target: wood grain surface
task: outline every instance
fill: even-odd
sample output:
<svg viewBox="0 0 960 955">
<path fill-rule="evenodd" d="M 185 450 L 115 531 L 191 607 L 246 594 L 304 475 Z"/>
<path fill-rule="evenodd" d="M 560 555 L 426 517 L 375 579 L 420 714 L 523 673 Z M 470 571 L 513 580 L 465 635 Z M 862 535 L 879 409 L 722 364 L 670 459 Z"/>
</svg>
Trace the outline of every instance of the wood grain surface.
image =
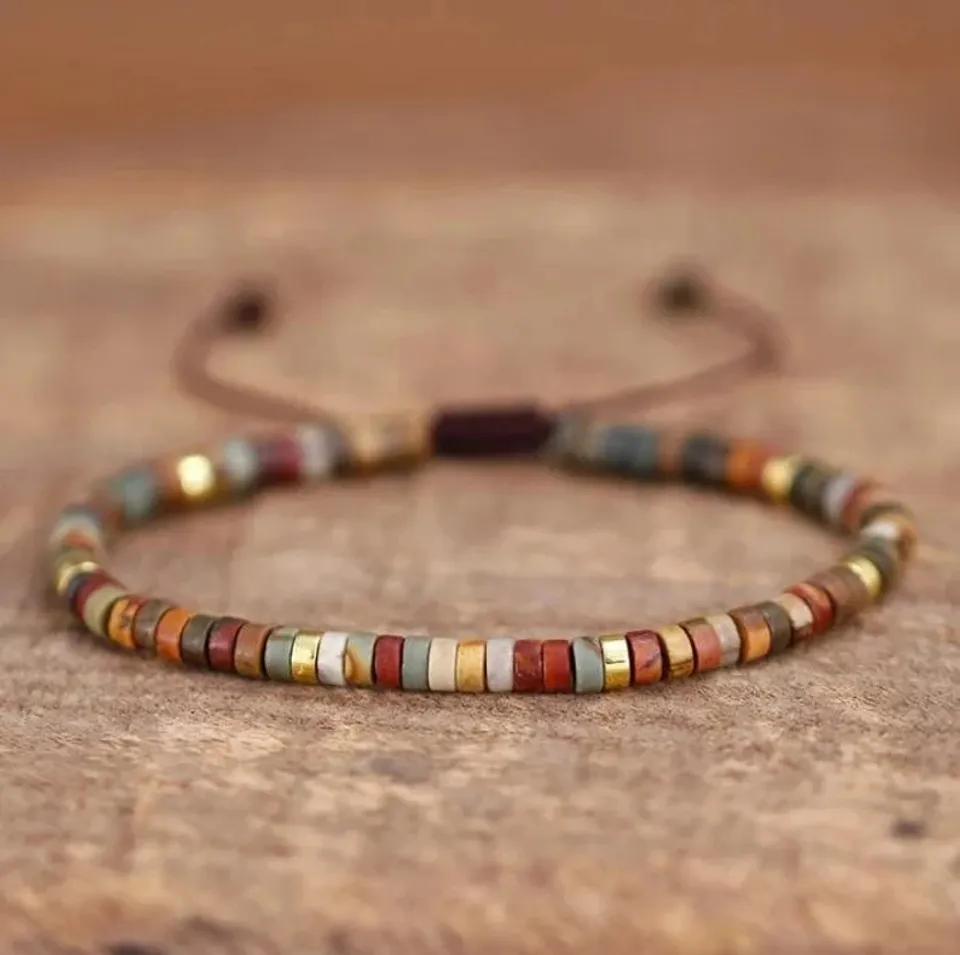
<svg viewBox="0 0 960 955">
<path fill-rule="evenodd" d="M 743 37 L 776 25 L 757 5 L 730 5 L 713 63 L 694 69 L 677 20 L 646 37 L 650 68 L 574 96 L 547 67 L 546 39 L 506 50 L 527 100 L 505 104 L 476 58 L 475 89 L 426 103 L 434 78 L 469 74 L 466 42 L 418 68 L 423 98 L 322 110 L 269 82 L 248 113 L 195 64 L 196 98 L 146 85 L 136 96 L 91 77 L 85 102 L 35 92 L 36 116 L 11 106 L 0 219 L 0 306 L 4 482 L 0 486 L 0 950 L 27 953 L 566 953 L 954 953 L 960 932 L 960 802 L 958 561 L 960 213 L 957 203 L 956 85 L 944 54 L 954 8 L 921 3 L 910 28 L 878 2 L 871 33 L 830 34 L 823 71 L 813 68 L 814 27 L 843 19 L 817 3 L 797 16 L 796 41 L 750 61 Z M 734 344 L 708 327 L 669 328 L 636 307 L 644 281 L 676 256 L 704 261 L 721 281 L 777 310 L 792 345 L 784 374 L 657 415 L 776 440 L 890 481 L 919 513 L 924 545 L 899 594 L 847 631 L 769 662 L 647 691 L 594 698 L 434 697 L 260 685 L 105 653 L 44 604 L 35 576 L 40 539 L 53 510 L 91 478 L 137 456 L 195 446 L 248 423 L 191 404 L 174 393 L 164 359 L 188 320 L 239 275 L 270 273 L 279 282 L 284 322 L 266 342 L 230 345 L 219 369 L 350 412 L 468 397 L 579 397 L 692 369 Z M 205 609 L 338 628 L 551 636 L 653 625 L 753 599 L 830 561 L 838 543 L 789 516 L 700 494 L 564 477 L 518 464 L 500 467 L 437 465 L 417 474 L 266 497 L 247 507 L 156 526 L 123 543 L 115 557 L 122 578 Z M 561 5 L 555 28 L 588 59 L 605 43 L 625 63 L 627 45 L 601 3 L 596 16 Z M 130 42 L 137 64 L 202 61 L 196 36 L 177 45 L 185 4 Z M 70 8 L 44 21 L 41 3 L 2 14 L 47 50 L 96 32 Z M 148 100 L 172 126 L 135 137 Z M 231 37 L 275 22 L 238 15 Z M 280 71 L 282 43 L 274 36 L 262 55 Z M 351 102 L 346 63 L 334 101 Z M 290 62 L 306 63 L 306 45 L 290 39 Z M 100 75 L 121 53 L 103 44 Z M 190 121 L 221 116 L 216 130 Z"/>
</svg>

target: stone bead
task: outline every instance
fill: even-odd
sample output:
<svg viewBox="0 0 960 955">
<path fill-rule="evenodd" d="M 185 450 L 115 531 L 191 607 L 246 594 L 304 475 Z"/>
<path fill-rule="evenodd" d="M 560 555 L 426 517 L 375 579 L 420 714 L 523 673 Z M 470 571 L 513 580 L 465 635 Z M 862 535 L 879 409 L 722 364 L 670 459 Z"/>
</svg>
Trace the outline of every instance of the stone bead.
<svg viewBox="0 0 960 955">
<path fill-rule="evenodd" d="M 486 688 L 485 677 L 485 657 L 486 643 L 482 640 L 459 641 L 457 649 L 456 666 L 456 689 L 460 692 L 477 693 L 484 692 Z"/>
<path fill-rule="evenodd" d="M 72 505 L 63 510 L 58 517 L 48 539 L 48 551 L 53 552 L 62 549 L 65 541 L 72 535 L 79 535 L 94 545 L 94 549 L 99 549 L 103 547 L 105 534 L 102 522 L 96 510 L 88 505 Z"/>
<path fill-rule="evenodd" d="M 315 482 L 327 479 L 334 474 L 343 460 L 345 451 L 343 438 L 336 429 L 329 425 L 313 423 L 308 423 L 297 427 L 295 438 L 300 450 L 300 472 L 303 480 L 307 482 Z"/>
<path fill-rule="evenodd" d="M 347 686 L 372 687 L 374 682 L 373 662 L 377 635 L 370 633 L 351 633 L 348 637 L 344 654 L 344 675 Z"/>
<path fill-rule="evenodd" d="M 542 643 L 540 640 L 519 639 L 514 642 L 513 667 L 513 691 L 518 692 L 540 692 L 543 688 Z"/>
<path fill-rule="evenodd" d="M 821 588 L 807 581 L 803 581 L 788 588 L 787 593 L 793 594 L 803 600 L 810 609 L 813 620 L 812 636 L 818 636 L 826 632 L 833 624 L 835 616 L 833 605 L 827 593 Z"/>
<path fill-rule="evenodd" d="M 855 533 L 860 525 L 860 516 L 867 505 L 865 503 L 878 489 L 876 482 L 871 480 L 861 479 L 846 499 L 840 518 L 840 527 L 850 533 Z"/>
<path fill-rule="evenodd" d="M 738 628 L 741 640 L 741 652 L 740 663 L 748 663 L 765 657 L 770 653 L 771 645 L 771 632 L 766 617 L 756 606 L 748 606 L 731 610 L 729 614 L 734 620 Z"/>
<path fill-rule="evenodd" d="M 866 539 L 861 538 L 856 547 L 845 559 L 849 558 L 864 557 L 872 563 L 881 575 L 883 592 L 895 585 L 901 575 L 903 559 L 896 545 L 880 538 Z"/>
<path fill-rule="evenodd" d="M 729 614 L 720 613 L 707 616 L 705 620 L 713 630 L 719 642 L 721 656 L 719 666 L 724 667 L 735 665 L 739 662 L 742 648 L 740 634 L 735 622 Z"/>
<path fill-rule="evenodd" d="M 303 684 L 317 684 L 319 680 L 317 666 L 317 658 L 322 637 L 321 633 L 299 630 L 296 635 L 292 646 L 290 660 L 290 670 L 292 681 Z"/>
<path fill-rule="evenodd" d="M 507 637 L 495 637 L 488 640 L 485 663 L 487 688 L 491 692 L 512 692 L 514 685 L 514 639 Z"/>
<path fill-rule="evenodd" d="M 240 629 L 237 636 L 234 653 L 234 666 L 237 673 L 242 676 L 252 679 L 265 679 L 264 660 L 264 653 L 266 644 L 272 628 L 271 626 L 246 622 Z"/>
<path fill-rule="evenodd" d="M 631 685 L 631 664 L 628 644 L 624 635 L 604 635 L 600 637 L 604 674 L 604 690 L 608 691 L 626 688 Z"/>
<path fill-rule="evenodd" d="M 703 672 L 719 668 L 722 664 L 723 653 L 719 636 L 706 618 L 696 618 L 684 622 L 680 625 L 686 632 L 693 647 L 695 672 Z"/>
<path fill-rule="evenodd" d="M 283 433 L 276 433 L 255 439 L 253 443 L 257 456 L 260 482 L 265 485 L 285 485 L 299 482 L 301 475 L 301 454 L 300 447 L 293 434 Z"/>
<path fill-rule="evenodd" d="M 432 639 L 424 636 L 407 636 L 404 641 L 403 655 L 401 671 L 402 686 L 404 690 L 422 692 L 429 690 L 429 659 Z"/>
<path fill-rule="evenodd" d="M 89 572 L 79 573 L 71 580 L 68 592 L 68 605 L 76 617 L 83 621 L 85 606 L 91 595 L 104 586 L 119 587 L 119 582 L 103 569 Z"/>
<path fill-rule="evenodd" d="M 630 631 L 625 635 L 631 658 L 631 669 L 632 681 L 634 685 L 647 685 L 658 682 L 663 678 L 663 655 L 659 639 L 655 631 L 649 630 Z"/>
<path fill-rule="evenodd" d="M 344 632 L 327 632 L 323 633 L 317 656 L 317 670 L 319 682 L 323 685 L 334 687 L 342 687 L 347 685 L 345 674 L 345 655 L 349 634 Z"/>
<path fill-rule="evenodd" d="M 158 599 L 149 599 L 137 611 L 133 629 L 133 637 L 136 645 L 141 651 L 156 652 L 156 630 L 161 618 L 172 606 L 169 602 Z"/>
<path fill-rule="evenodd" d="M 730 446 L 727 440 L 708 434 L 692 434 L 685 439 L 680 455 L 680 474 L 687 481 L 693 484 L 708 486 L 723 486 L 726 480 L 727 462 Z"/>
<path fill-rule="evenodd" d="M 659 474 L 659 437 L 655 430 L 637 425 L 610 425 L 601 429 L 596 436 L 595 454 L 598 462 L 611 471 L 642 479 L 656 478 Z"/>
<path fill-rule="evenodd" d="M 773 450 L 757 441 L 743 440 L 733 443 L 727 456 L 725 482 L 731 488 L 746 493 L 759 493 L 762 488 L 762 475 L 764 467 L 773 455 Z"/>
<path fill-rule="evenodd" d="M 101 638 L 107 638 L 106 623 L 113 604 L 122 598 L 128 596 L 127 591 L 121 587 L 108 584 L 95 589 L 84 602 L 82 617 L 84 624 L 90 632 Z"/>
<path fill-rule="evenodd" d="M 292 649 L 298 633 L 297 627 L 283 626 L 271 630 L 264 647 L 263 658 L 263 667 L 266 678 L 275 681 L 288 682 L 292 680 Z"/>
<path fill-rule="evenodd" d="M 155 631 L 155 644 L 158 657 L 172 663 L 182 663 L 181 648 L 180 642 L 183 630 L 191 616 L 191 611 L 178 607 L 173 607 L 165 612 L 160 618 Z"/>
<path fill-rule="evenodd" d="M 245 622 L 241 619 L 227 617 L 218 619 L 211 629 L 207 641 L 207 655 L 211 669 L 221 672 L 233 672 L 235 648 L 239 633 Z"/>
<path fill-rule="evenodd" d="M 458 642 L 452 638 L 441 637 L 435 638 L 431 641 L 428 663 L 428 681 L 430 690 L 436 692 L 456 692 L 456 666 Z"/>
<path fill-rule="evenodd" d="M 657 632 L 666 664 L 665 669 L 665 679 L 673 680 L 689 676 L 694 672 L 695 659 L 693 646 L 686 631 L 680 625 L 671 625 L 659 628 Z"/>
<path fill-rule="evenodd" d="M 782 504 L 788 501 L 795 476 L 800 467 L 805 463 L 804 459 L 797 455 L 777 456 L 770 459 L 764 467 L 761 477 L 761 483 L 764 493 L 773 503 Z"/>
<path fill-rule="evenodd" d="M 869 592 L 860 578 L 846 566 L 837 565 L 827 570 L 814 574 L 808 579 L 809 583 L 819 587 L 829 595 L 834 610 L 834 620 L 839 625 L 843 625 L 870 603 Z"/>
<path fill-rule="evenodd" d="M 860 484 L 862 479 L 854 475 L 844 473 L 835 475 L 824 489 L 822 507 L 824 519 L 830 526 L 838 528 L 842 526 L 842 516 L 850 498 Z"/>
<path fill-rule="evenodd" d="M 775 601 L 763 601 L 755 606 L 760 611 L 767 623 L 770 633 L 770 653 L 779 653 L 789 648 L 793 640 L 793 632 L 789 614 Z"/>
<path fill-rule="evenodd" d="M 571 642 L 575 693 L 587 693 L 602 692 L 604 688 L 605 672 L 603 650 L 599 639 L 591 636 L 575 637 Z"/>
<path fill-rule="evenodd" d="M 796 510 L 815 520 L 821 521 L 825 519 L 824 504 L 825 491 L 837 472 L 816 461 L 808 461 L 798 469 L 790 491 L 789 501 Z"/>
<path fill-rule="evenodd" d="M 674 478 L 680 476 L 683 451 L 687 435 L 681 432 L 673 430 L 665 430 L 660 433 L 658 448 L 658 457 L 659 473 L 662 478 Z"/>
<path fill-rule="evenodd" d="M 570 692 L 574 689 L 570 641 L 566 639 L 549 639 L 542 642 L 543 683 L 545 692 Z"/>
<path fill-rule="evenodd" d="M 814 631 L 814 619 L 812 610 L 806 602 L 794 593 L 787 592 L 778 596 L 775 601 L 784 611 L 789 618 L 793 636 L 793 643 L 801 642 L 810 638 Z"/>
<path fill-rule="evenodd" d="M 892 545 L 896 550 L 901 560 L 908 560 L 913 555 L 917 542 L 917 532 L 915 523 L 913 519 L 903 514 L 893 513 L 887 513 L 861 526 L 859 533 L 860 542 L 869 543 L 886 543 Z"/>
<path fill-rule="evenodd" d="M 431 433 L 429 417 L 420 415 L 385 415 L 351 423 L 344 428 L 345 450 L 345 460 L 351 471 L 368 472 L 382 469 L 409 466 L 422 462 L 429 455 L 431 447 Z"/>
<path fill-rule="evenodd" d="M 113 642 L 127 649 L 135 649 L 134 627 L 137 614 L 146 601 L 142 596 L 128 595 L 117 600 L 113 605 L 108 616 L 106 626 L 106 636 Z"/>
<path fill-rule="evenodd" d="M 871 602 L 879 599 L 883 590 L 883 578 L 877 565 L 867 557 L 863 555 L 854 555 L 848 557 L 843 561 L 844 565 L 850 568 L 861 579 L 869 594 Z"/>
<path fill-rule="evenodd" d="M 196 614 L 190 618 L 183 630 L 180 642 L 181 658 L 184 664 L 202 668 L 208 668 L 207 643 L 210 631 L 216 622 L 216 618 L 202 614 Z"/>
<path fill-rule="evenodd" d="M 587 439 L 591 430 L 589 419 L 575 414 L 566 413 L 558 419 L 546 450 L 547 456 L 553 460 L 571 466 L 582 466 L 589 463 L 586 450 L 589 443 Z"/>
<path fill-rule="evenodd" d="M 374 657 L 374 682 L 379 688 L 398 689 L 402 687 L 402 676 L 404 645 L 404 640 L 403 636 L 386 634 L 379 636 L 375 646 Z"/>
<path fill-rule="evenodd" d="M 152 517 L 158 512 L 160 501 L 160 489 L 158 479 L 154 470 L 147 466 L 138 466 L 121 472 L 107 481 L 106 490 L 120 505 L 123 523 L 129 526 L 138 525 Z"/>
<path fill-rule="evenodd" d="M 256 489 L 260 479 L 260 465 L 257 451 L 253 443 L 245 438 L 231 438 L 221 443 L 216 457 L 226 486 L 236 494 L 244 494 Z"/>
<path fill-rule="evenodd" d="M 53 588 L 57 595 L 62 597 L 66 595 L 74 578 L 79 574 L 88 573 L 94 573 L 103 570 L 102 566 L 92 558 L 88 551 L 72 549 L 59 554 L 53 564 L 52 581 Z"/>
</svg>

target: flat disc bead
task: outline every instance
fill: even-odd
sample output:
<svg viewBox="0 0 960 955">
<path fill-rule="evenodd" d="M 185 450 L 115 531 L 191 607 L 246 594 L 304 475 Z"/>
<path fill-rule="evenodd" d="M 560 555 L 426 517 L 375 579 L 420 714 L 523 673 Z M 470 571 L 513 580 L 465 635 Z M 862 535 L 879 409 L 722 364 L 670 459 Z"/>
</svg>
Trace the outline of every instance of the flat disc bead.
<svg viewBox="0 0 960 955">
<path fill-rule="evenodd" d="M 109 614 L 113 605 L 120 599 L 129 595 L 124 588 L 110 584 L 106 584 L 95 589 L 85 601 L 82 617 L 84 624 L 90 632 L 102 638 L 107 638 L 106 626 Z"/>
<path fill-rule="evenodd" d="M 429 418 L 421 415 L 387 415 L 349 423 L 344 426 L 345 461 L 351 470 L 365 472 L 386 468 L 408 466 L 421 462 L 429 456 L 431 445 L 431 431 Z"/>
<path fill-rule="evenodd" d="M 855 475 L 847 474 L 837 474 L 827 485 L 824 489 L 822 507 L 824 518 L 830 526 L 838 528 L 842 527 L 842 517 L 848 501 L 861 483 L 861 479 Z"/>
<path fill-rule="evenodd" d="M 717 637 L 720 647 L 720 667 L 736 665 L 739 661 L 742 648 L 740 634 L 735 622 L 729 614 L 722 613 L 706 616 L 705 620 L 713 630 Z"/>
<path fill-rule="evenodd" d="M 486 690 L 485 672 L 485 657 L 486 643 L 482 640 L 468 640 L 458 642 L 456 664 L 456 688 L 458 692 L 471 693 L 480 693 Z"/>
<path fill-rule="evenodd" d="M 156 652 L 156 630 L 161 618 L 172 606 L 169 602 L 158 599 L 149 599 L 137 610 L 133 631 L 134 642 L 141 651 Z"/>
<path fill-rule="evenodd" d="M 603 691 L 605 683 L 605 670 L 603 650 L 599 639 L 591 636 L 575 637 L 571 642 L 575 693 L 598 693 Z"/>
<path fill-rule="evenodd" d="M 106 625 L 106 635 L 113 642 L 128 649 L 135 649 L 134 629 L 136 617 L 138 612 L 146 602 L 146 598 L 132 595 L 128 595 L 117 600 L 112 606 Z"/>
<path fill-rule="evenodd" d="M 242 437 L 235 437 L 225 440 L 218 448 L 215 455 L 218 469 L 222 475 L 225 486 L 235 495 L 245 494 L 255 489 L 260 481 L 260 462 L 256 447 L 252 440 Z"/>
<path fill-rule="evenodd" d="M 518 692 L 541 692 L 543 687 L 542 643 L 538 640 L 521 639 L 514 641 L 513 668 L 513 691 Z"/>
<path fill-rule="evenodd" d="M 247 622 L 240 628 L 236 640 L 234 654 L 234 666 L 237 673 L 242 676 L 252 679 L 265 679 L 264 662 L 264 651 L 267 640 L 272 628 L 271 626 Z"/>
<path fill-rule="evenodd" d="M 694 484 L 710 486 L 722 486 L 725 482 L 729 441 L 710 434 L 692 434 L 685 439 L 680 456 L 680 474 L 683 479 Z"/>
<path fill-rule="evenodd" d="M 294 434 L 278 433 L 254 439 L 253 444 L 257 457 L 259 481 L 265 485 L 285 485 L 299 482 L 301 478 L 301 450 Z"/>
<path fill-rule="evenodd" d="M 263 657 L 264 671 L 267 679 L 280 682 L 288 682 L 292 680 L 292 652 L 294 643 L 298 634 L 298 628 L 287 626 L 276 627 L 271 631 L 264 646 Z"/>
<path fill-rule="evenodd" d="M 514 649 L 515 639 L 507 637 L 495 637 L 488 640 L 485 660 L 487 689 L 491 692 L 512 692 L 514 687 Z"/>
<path fill-rule="evenodd" d="M 89 551 L 72 549 L 59 554 L 52 567 L 51 582 L 55 593 L 61 597 L 65 596 L 74 577 L 82 573 L 92 573 L 103 569 L 101 565 L 95 560 Z"/>
<path fill-rule="evenodd" d="M 793 631 L 789 615 L 776 601 L 764 601 L 756 605 L 757 609 L 762 613 L 770 631 L 770 653 L 780 653 L 789 648 L 793 641 Z"/>
<path fill-rule="evenodd" d="M 695 659 L 693 646 L 687 633 L 680 625 L 668 625 L 657 630 L 658 636 L 666 663 L 665 672 L 665 679 L 674 680 L 690 676 L 694 671 Z"/>
<path fill-rule="evenodd" d="M 599 638 L 602 654 L 604 673 L 604 680 L 603 689 L 607 691 L 629 687 L 631 683 L 631 668 L 628 644 L 624 636 L 619 635 L 604 635 Z"/>
<path fill-rule="evenodd" d="M 749 606 L 731 610 L 729 614 L 734 620 L 738 628 L 741 640 L 741 652 L 740 663 L 748 663 L 766 657 L 771 651 L 771 633 L 767 620 L 762 612 L 756 606 Z"/>
<path fill-rule="evenodd" d="M 680 625 L 687 633 L 693 647 L 695 671 L 699 673 L 719 668 L 722 664 L 723 650 L 719 636 L 706 618 L 697 618 L 684 622 Z"/>
<path fill-rule="evenodd" d="M 881 577 L 881 591 L 885 591 L 895 585 L 900 576 L 902 569 L 902 558 L 895 545 L 880 539 L 861 539 L 855 549 L 843 559 L 847 560 L 854 558 L 864 558 L 874 565 Z"/>
<path fill-rule="evenodd" d="M 175 607 L 168 610 L 161 616 L 156 628 L 155 634 L 156 650 L 158 657 L 172 663 L 183 663 L 180 643 L 183 630 L 191 616 L 191 612 L 185 609 Z"/>
<path fill-rule="evenodd" d="M 663 678 L 664 663 L 662 649 L 656 633 L 651 630 L 630 631 L 625 635 L 631 658 L 631 673 L 633 685 L 647 685 L 658 682 Z"/>
<path fill-rule="evenodd" d="M 566 639 L 550 639 L 543 641 L 542 648 L 543 682 L 545 692 L 570 692 L 574 689 L 570 642 Z"/>
<path fill-rule="evenodd" d="M 203 614 L 197 614 L 192 616 L 185 626 L 181 635 L 180 647 L 182 660 L 185 664 L 202 668 L 208 668 L 207 643 L 211 628 L 216 622 L 216 618 Z"/>
<path fill-rule="evenodd" d="M 428 664 L 428 680 L 430 692 L 456 692 L 456 674 L 457 642 L 454 638 L 441 637 L 431 640 Z"/>
<path fill-rule="evenodd" d="M 767 462 L 761 476 L 761 485 L 766 496 L 774 503 L 782 504 L 788 502 L 793 482 L 798 470 L 804 462 L 799 455 L 781 456 L 772 458 Z"/>
<path fill-rule="evenodd" d="M 871 601 L 877 601 L 883 592 L 883 578 L 876 564 L 867 557 L 862 555 L 854 555 L 846 558 L 843 563 L 857 574 L 868 591 Z"/>
<path fill-rule="evenodd" d="M 810 609 L 813 620 L 812 635 L 817 636 L 822 635 L 834 624 L 835 614 L 834 608 L 829 596 L 823 589 L 807 581 L 803 581 L 788 588 L 787 593 L 794 594 L 805 602 Z"/>
<path fill-rule="evenodd" d="M 336 429 L 331 426 L 311 423 L 298 426 L 294 436 L 300 451 L 300 468 L 302 480 L 309 482 L 322 481 L 332 476 L 340 466 L 345 456 L 344 439 Z"/>
<path fill-rule="evenodd" d="M 402 685 L 402 669 L 404 646 L 404 640 L 402 636 L 385 634 L 380 636 L 376 643 L 374 653 L 374 681 L 376 686 L 385 689 L 399 689 Z"/>
<path fill-rule="evenodd" d="M 755 441 L 744 440 L 733 443 L 726 460 L 725 482 L 730 487 L 746 493 L 758 493 L 762 488 L 762 474 L 764 468 L 773 455 L 773 451 L 767 446 Z"/>
<path fill-rule="evenodd" d="M 865 543 L 875 542 L 888 543 L 895 548 L 901 560 L 908 560 L 914 552 L 917 542 L 917 532 L 915 522 L 904 514 L 890 513 L 882 516 L 862 526 L 859 532 L 860 540 Z"/>
<path fill-rule="evenodd" d="M 401 669 L 401 679 L 403 690 L 419 692 L 429 691 L 429 659 L 432 639 L 425 636 L 407 636 L 404 640 L 403 655 Z"/>
<path fill-rule="evenodd" d="M 348 638 L 344 654 L 344 674 L 347 685 L 358 687 L 372 687 L 374 683 L 374 653 L 378 635 L 367 633 L 351 633 Z"/>
<path fill-rule="evenodd" d="M 835 622 L 840 625 L 845 624 L 861 610 L 870 604 L 869 593 L 861 580 L 855 573 L 845 566 L 839 565 L 810 576 L 809 582 L 819 587 L 827 593 L 833 606 Z"/>
<path fill-rule="evenodd" d="M 290 667 L 291 679 L 295 682 L 303 684 L 315 684 L 319 683 L 317 668 L 317 657 L 323 634 L 301 630 L 297 632 L 291 648 Z"/>
<path fill-rule="evenodd" d="M 235 647 L 240 630 L 246 621 L 238 618 L 221 618 L 212 627 L 207 640 L 207 654 L 211 669 L 221 672 L 233 672 Z"/>
<path fill-rule="evenodd" d="M 350 635 L 345 632 L 338 632 L 328 631 L 323 633 L 317 656 L 317 670 L 319 682 L 324 686 L 341 687 L 346 686 L 345 667 L 345 657 L 347 642 Z"/>
<path fill-rule="evenodd" d="M 793 642 L 801 642 L 808 639 L 813 635 L 814 627 L 814 619 L 812 610 L 806 602 L 794 593 L 787 592 L 777 597 L 775 602 L 786 612 L 789 618 L 793 635 Z"/>
</svg>

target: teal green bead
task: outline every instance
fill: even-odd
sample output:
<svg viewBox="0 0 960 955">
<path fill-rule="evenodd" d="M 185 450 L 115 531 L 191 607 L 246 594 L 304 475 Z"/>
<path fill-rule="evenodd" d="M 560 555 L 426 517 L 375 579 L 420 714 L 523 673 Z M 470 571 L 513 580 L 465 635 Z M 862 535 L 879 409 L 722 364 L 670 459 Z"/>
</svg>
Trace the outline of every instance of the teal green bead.
<svg viewBox="0 0 960 955">
<path fill-rule="evenodd" d="M 401 681 L 403 689 L 415 691 L 425 691 L 429 690 L 428 675 L 429 652 L 431 642 L 430 638 L 421 636 L 407 636 L 404 643 L 401 672 Z"/>
<path fill-rule="evenodd" d="M 264 650 L 264 670 L 268 679 L 278 681 L 292 681 L 291 659 L 293 644 L 300 629 L 293 627 L 279 627 L 272 630 L 267 639 Z"/>
</svg>

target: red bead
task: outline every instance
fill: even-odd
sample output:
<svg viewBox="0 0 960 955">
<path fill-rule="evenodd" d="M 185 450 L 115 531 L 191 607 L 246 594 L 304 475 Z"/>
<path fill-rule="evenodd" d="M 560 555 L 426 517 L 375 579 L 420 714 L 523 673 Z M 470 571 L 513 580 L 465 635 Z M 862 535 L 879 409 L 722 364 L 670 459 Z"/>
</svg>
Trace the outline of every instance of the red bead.
<svg viewBox="0 0 960 955">
<path fill-rule="evenodd" d="M 542 658 L 543 688 L 549 692 L 569 692 L 573 690 L 573 676 L 570 653 L 571 653 L 570 642 L 564 639 L 552 639 L 542 642 Z"/>
<path fill-rule="evenodd" d="M 302 456 L 301 449 L 293 434 L 278 434 L 255 440 L 253 443 L 257 453 L 260 466 L 260 473 L 263 483 L 268 484 L 297 483 L 301 478 Z"/>
<path fill-rule="evenodd" d="M 394 635 L 380 635 L 374 646 L 373 665 L 374 684 L 379 687 L 393 689 L 401 688 L 402 672 L 402 658 L 404 641 L 403 637 Z"/>
<path fill-rule="evenodd" d="M 542 645 L 541 641 L 521 639 L 516 641 L 514 645 L 514 692 L 535 692 L 542 691 L 544 686 L 543 677 L 543 668 Z"/>
<path fill-rule="evenodd" d="M 631 661 L 632 681 L 634 685 L 645 685 L 659 682 L 663 676 L 663 656 L 660 642 L 655 632 L 651 630 L 631 631 L 625 635 L 629 649 Z"/>
<path fill-rule="evenodd" d="M 238 634 L 245 621 L 237 618 L 223 618 L 216 623 L 210 631 L 207 641 L 207 654 L 211 669 L 223 672 L 234 672 L 234 652 Z"/>
<path fill-rule="evenodd" d="M 812 634 L 816 636 L 822 634 L 830 628 L 834 621 L 835 613 L 833 605 L 828 594 L 818 587 L 805 581 L 788 588 L 788 592 L 794 594 L 805 602 L 810 608 L 813 618 Z"/>
</svg>

